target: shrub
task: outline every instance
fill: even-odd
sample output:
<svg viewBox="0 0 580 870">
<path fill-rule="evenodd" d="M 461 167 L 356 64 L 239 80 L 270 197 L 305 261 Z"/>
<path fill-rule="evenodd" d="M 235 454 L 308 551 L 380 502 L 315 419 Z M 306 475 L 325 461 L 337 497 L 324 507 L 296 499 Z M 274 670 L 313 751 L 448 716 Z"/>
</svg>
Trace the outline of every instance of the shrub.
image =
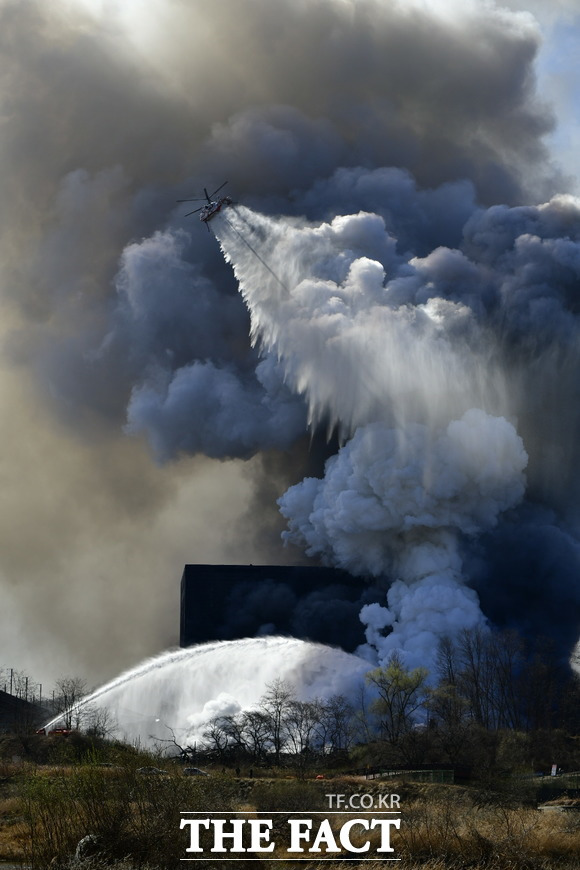
<svg viewBox="0 0 580 870">
<path fill-rule="evenodd" d="M 221 778 L 186 778 L 177 770 L 165 776 L 144 776 L 130 768 L 110 768 L 86 765 L 73 769 L 31 777 L 25 787 L 23 807 L 29 834 L 29 843 L 26 859 L 34 870 L 46 867 L 51 864 L 64 865 L 73 855 L 80 840 L 91 834 L 98 847 L 97 851 L 109 861 L 128 857 L 137 867 L 149 863 L 160 868 L 177 867 L 184 852 L 187 834 L 180 831 L 180 811 L 228 810 L 232 808 L 231 784 Z"/>
</svg>

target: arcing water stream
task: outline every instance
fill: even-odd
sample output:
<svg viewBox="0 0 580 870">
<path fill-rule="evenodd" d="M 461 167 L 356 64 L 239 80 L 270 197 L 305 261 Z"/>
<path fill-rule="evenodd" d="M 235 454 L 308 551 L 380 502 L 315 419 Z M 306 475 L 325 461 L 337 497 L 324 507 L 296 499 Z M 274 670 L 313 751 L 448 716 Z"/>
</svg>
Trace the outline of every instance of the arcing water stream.
<svg viewBox="0 0 580 870">
<path fill-rule="evenodd" d="M 107 712 L 118 728 L 118 736 L 129 741 L 140 741 L 141 745 L 151 745 L 157 740 L 168 740 L 174 734 L 177 742 L 182 746 L 200 738 L 207 722 L 216 715 L 226 715 L 257 706 L 267 686 L 279 678 L 295 688 L 298 699 L 327 698 L 335 694 L 353 695 L 369 665 L 366 661 L 341 650 L 289 637 L 268 636 L 231 641 L 215 642 L 180 650 L 166 652 L 141 664 L 99 688 L 76 706 L 92 705 Z"/>
</svg>

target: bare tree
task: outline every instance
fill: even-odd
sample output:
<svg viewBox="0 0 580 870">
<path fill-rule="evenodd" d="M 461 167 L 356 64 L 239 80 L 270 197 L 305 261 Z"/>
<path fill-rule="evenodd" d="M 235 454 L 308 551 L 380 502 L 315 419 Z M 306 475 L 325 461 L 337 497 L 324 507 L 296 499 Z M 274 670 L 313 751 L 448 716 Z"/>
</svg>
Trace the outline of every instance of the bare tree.
<svg viewBox="0 0 580 870">
<path fill-rule="evenodd" d="M 290 701 L 286 717 L 286 729 L 289 747 L 297 754 L 314 749 L 314 742 L 316 735 L 316 729 L 320 722 L 322 714 L 322 705 L 320 700 L 305 702 L 294 699 Z"/>
<path fill-rule="evenodd" d="M 326 730 L 325 748 L 331 752 L 344 750 L 350 747 L 353 737 L 353 730 L 354 710 L 352 706 L 343 695 L 333 695 L 323 706 L 322 717 Z"/>
<path fill-rule="evenodd" d="M 217 716 L 209 721 L 202 735 L 202 745 L 204 749 L 212 753 L 216 753 L 221 760 L 226 756 L 229 745 L 229 735 L 223 724 L 222 717 Z"/>
<path fill-rule="evenodd" d="M 490 666 L 494 669 L 496 686 L 494 694 L 496 709 L 496 727 L 500 728 L 521 729 L 523 722 L 520 677 L 524 663 L 524 646 L 522 640 L 515 631 L 508 631 L 492 635 L 489 642 Z"/>
<path fill-rule="evenodd" d="M 85 706 L 83 727 L 87 734 L 95 737 L 106 738 L 112 737 L 118 729 L 118 724 L 110 710 L 106 708 L 100 708 L 95 705 L 92 704 Z"/>
<path fill-rule="evenodd" d="M 490 655 L 490 637 L 489 632 L 480 628 L 469 631 L 465 630 L 461 633 L 458 644 L 458 656 L 460 669 L 459 684 L 461 693 L 469 701 L 471 716 L 475 722 L 488 729 L 496 727 L 496 717 L 497 705 L 495 696 L 496 686 L 494 670 Z"/>
<path fill-rule="evenodd" d="M 62 714 L 63 727 L 67 729 L 79 729 L 85 721 L 90 712 L 80 703 L 87 694 L 86 681 L 78 676 L 61 677 L 55 684 L 54 708 L 55 714 Z"/>
<path fill-rule="evenodd" d="M 194 762 L 196 759 L 196 745 L 192 746 L 189 743 L 185 745 L 178 743 L 174 729 L 165 723 L 162 723 L 170 736 L 165 738 L 155 737 L 154 741 L 158 751 L 165 751 L 168 746 L 173 746 L 178 752 L 180 758 L 184 761 Z M 149 737 L 153 740 L 153 734 Z"/>
<path fill-rule="evenodd" d="M 287 726 L 287 721 L 290 710 L 291 704 L 295 699 L 295 692 L 284 680 L 278 679 L 266 686 L 266 691 L 260 700 L 260 707 L 267 717 L 271 741 L 276 764 L 280 764 L 280 756 L 288 737 Z"/>
<path fill-rule="evenodd" d="M 255 760 L 260 760 L 265 758 L 270 747 L 271 743 L 271 733 L 269 717 L 262 710 L 249 710 L 240 714 L 240 730 L 246 750 L 252 754 Z"/>
<path fill-rule="evenodd" d="M 40 686 L 30 677 L 26 671 L 20 671 L 13 668 L 5 667 L 0 667 L 0 689 L 21 699 L 33 702 L 39 697 L 39 690 Z"/>
</svg>

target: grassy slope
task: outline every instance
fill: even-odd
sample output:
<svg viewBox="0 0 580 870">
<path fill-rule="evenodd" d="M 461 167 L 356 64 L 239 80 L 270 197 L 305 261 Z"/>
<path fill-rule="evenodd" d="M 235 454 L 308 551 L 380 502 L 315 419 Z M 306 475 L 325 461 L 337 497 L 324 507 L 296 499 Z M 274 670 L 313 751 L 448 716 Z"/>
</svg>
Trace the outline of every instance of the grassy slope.
<svg viewBox="0 0 580 870">
<path fill-rule="evenodd" d="M 66 863 L 80 837 L 99 829 L 108 840 L 112 857 L 130 854 L 139 862 L 177 867 L 184 848 L 178 833 L 179 809 L 242 809 L 269 812 L 275 810 L 328 809 L 327 793 L 398 792 L 401 796 L 402 821 L 400 834 L 392 839 L 405 869 L 444 870 L 486 868 L 497 870 L 543 870 L 550 868 L 577 869 L 580 865 L 580 812 L 539 813 L 533 804 L 531 793 L 499 793 L 458 786 L 369 781 L 348 776 L 318 781 L 290 778 L 240 778 L 217 771 L 209 779 L 184 777 L 180 767 L 137 755 L 110 769 L 97 764 L 67 765 L 0 764 L 0 862 L 33 861 L 38 868 L 47 867 L 56 856 L 56 864 Z M 168 768 L 168 777 L 142 777 L 135 768 L 150 763 Z M 375 865 L 368 863 L 356 865 L 371 870 Z M 276 817 L 282 831 L 285 817 Z M 317 861 L 328 869 L 332 861 Z M 286 856 L 281 848 L 273 857 Z"/>
</svg>

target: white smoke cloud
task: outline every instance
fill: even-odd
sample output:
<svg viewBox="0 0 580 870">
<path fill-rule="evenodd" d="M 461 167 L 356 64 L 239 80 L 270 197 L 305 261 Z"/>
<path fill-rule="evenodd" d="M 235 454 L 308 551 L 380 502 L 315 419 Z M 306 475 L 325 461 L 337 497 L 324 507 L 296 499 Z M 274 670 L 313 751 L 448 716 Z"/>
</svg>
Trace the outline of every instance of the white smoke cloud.
<svg viewBox="0 0 580 870">
<path fill-rule="evenodd" d="M 456 536 L 450 531 L 429 534 L 429 539 L 416 545 L 399 543 L 396 552 L 398 573 L 402 579 L 396 579 L 389 588 L 387 596 L 387 607 L 376 604 L 363 606 L 360 616 L 366 627 L 367 646 L 359 650 L 373 661 L 376 655 L 384 663 L 395 650 L 402 660 L 411 666 L 427 666 L 430 670 L 434 664 L 439 640 L 444 637 L 453 637 L 477 627 L 486 629 L 487 621 L 482 612 L 476 592 L 467 586 L 462 575 L 462 562 L 458 553 Z M 384 631 L 388 626 L 390 633 Z"/>
<path fill-rule="evenodd" d="M 323 480 L 310 479 L 291 488 L 280 500 L 281 511 L 289 520 L 288 538 L 300 541 L 311 555 L 317 555 L 354 573 L 378 575 L 385 572 L 396 554 L 410 545 L 400 541 L 419 542 L 426 532 L 452 529 L 470 535 L 494 526 L 500 513 L 518 503 L 524 494 L 525 483 L 523 471 L 528 461 L 522 441 L 511 424 L 502 418 L 492 417 L 477 409 L 471 409 L 460 420 L 452 421 L 444 432 L 437 435 L 418 423 L 395 431 L 378 422 L 361 427 L 337 455 L 327 461 Z M 411 572 L 412 559 L 405 555 L 407 580 L 427 573 L 418 563 Z"/>
<path fill-rule="evenodd" d="M 438 639 L 485 623 L 475 592 L 465 586 L 458 551 L 458 533 L 472 536 L 494 526 L 501 512 L 518 504 L 524 494 L 527 457 L 520 437 L 509 422 L 473 408 L 438 436 L 418 424 L 394 431 L 377 422 L 360 428 L 336 456 L 327 461 L 324 479 L 309 479 L 291 488 L 279 501 L 282 514 L 288 519 L 287 539 L 305 547 L 307 553 L 361 575 L 389 574 L 397 578 L 388 591 L 388 610 L 375 604 L 364 607 L 360 617 L 367 626 L 367 639 L 382 661 L 396 648 L 411 665 L 432 665 Z M 380 630 L 390 625 L 392 631 L 385 639 Z"/>
</svg>

